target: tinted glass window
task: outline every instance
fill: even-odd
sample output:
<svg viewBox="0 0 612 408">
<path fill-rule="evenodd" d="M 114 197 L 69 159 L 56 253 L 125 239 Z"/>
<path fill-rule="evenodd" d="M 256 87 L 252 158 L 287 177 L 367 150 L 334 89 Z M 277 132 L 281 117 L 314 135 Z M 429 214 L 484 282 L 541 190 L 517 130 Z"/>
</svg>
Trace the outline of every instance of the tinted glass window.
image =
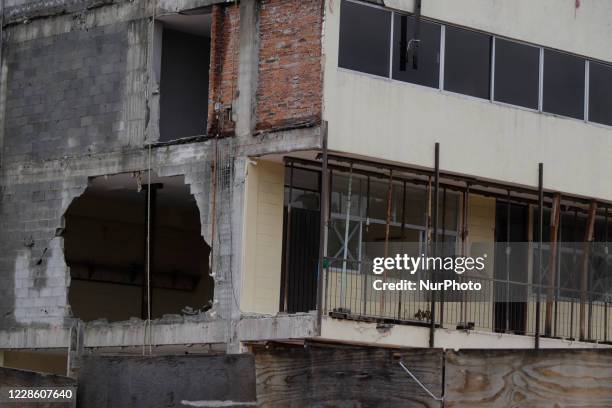
<svg viewBox="0 0 612 408">
<path fill-rule="evenodd" d="M 344 0 L 341 5 L 339 51 L 339 66 L 345 68 L 381 76 L 387 77 L 389 73 L 391 22 L 391 13 L 382 9 L 354 3 Z"/>
<path fill-rule="evenodd" d="M 437 88 L 439 83 L 440 26 L 433 23 L 422 21 L 420 29 L 420 43 L 418 48 L 417 61 L 417 68 L 415 69 L 411 58 L 406 58 L 405 71 L 400 70 L 402 39 L 402 28 L 405 28 L 405 38 L 408 43 L 414 36 L 414 18 L 407 16 L 402 16 L 398 14 L 394 15 L 393 63 L 393 78 L 404 81 Z M 402 24 L 402 17 L 404 17 L 405 25 Z"/>
<path fill-rule="evenodd" d="M 595 122 L 612 126 L 612 67 L 594 62 L 590 62 L 589 67 L 589 120 Z"/>
<path fill-rule="evenodd" d="M 584 118 L 584 92 L 585 60 L 571 55 L 549 50 L 545 50 L 544 57 L 544 79 L 543 110 L 547 112 L 580 119 Z"/>
<path fill-rule="evenodd" d="M 490 59 L 491 37 L 487 35 L 453 27 L 446 27 L 444 85 L 444 89 L 455 92 L 482 98 L 489 98 L 490 78 Z"/>
<path fill-rule="evenodd" d="M 501 39 L 495 39 L 495 74 L 494 99 L 501 102 L 522 106 L 534 109 L 538 109 L 539 79 L 539 59 L 540 49 L 535 47 Z"/>
</svg>

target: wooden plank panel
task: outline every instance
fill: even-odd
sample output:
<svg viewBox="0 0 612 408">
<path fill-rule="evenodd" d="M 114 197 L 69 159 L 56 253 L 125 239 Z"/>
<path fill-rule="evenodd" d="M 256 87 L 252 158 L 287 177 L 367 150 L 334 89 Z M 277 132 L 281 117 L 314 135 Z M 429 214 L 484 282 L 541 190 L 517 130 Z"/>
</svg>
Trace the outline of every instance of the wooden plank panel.
<svg viewBox="0 0 612 408">
<path fill-rule="evenodd" d="M 352 348 L 329 348 L 310 347 L 306 348 L 287 348 L 255 351 L 258 406 L 265 407 L 441 407 L 440 403 L 429 396 L 399 367 L 399 359 L 394 358 L 394 354 L 400 354 L 405 364 L 422 383 L 435 395 L 441 395 L 442 369 L 442 350 L 414 350 L 398 352 L 386 349 Z"/>
<path fill-rule="evenodd" d="M 457 352 L 450 351 L 446 352 L 445 385 L 445 407 L 612 407 L 612 350 L 465 350 Z"/>
</svg>

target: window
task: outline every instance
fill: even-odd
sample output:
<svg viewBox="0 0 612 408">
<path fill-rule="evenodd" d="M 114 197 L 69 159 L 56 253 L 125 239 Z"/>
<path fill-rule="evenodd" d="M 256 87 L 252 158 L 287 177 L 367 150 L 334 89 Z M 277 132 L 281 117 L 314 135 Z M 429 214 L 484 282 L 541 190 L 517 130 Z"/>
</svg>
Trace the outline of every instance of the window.
<svg viewBox="0 0 612 408">
<path fill-rule="evenodd" d="M 446 28 L 445 51 L 444 89 L 455 92 L 482 98 L 489 98 L 490 78 L 490 60 L 491 36 L 450 26 Z"/>
<path fill-rule="evenodd" d="M 540 49 L 535 47 L 497 38 L 495 40 L 495 65 L 494 88 L 494 100 L 502 102 L 534 109 L 538 109 L 539 103 L 539 71 Z"/>
<path fill-rule="evenodd" d="M 543 110 L 547 112 L 579 119 L 584 119 L 584 97 L 585 75 L 585 59 L 551 50 L 545 50 L 544 55 L 544 69 Z"/>
<path fill-rule="evenodd" d="M 612 126 L 612 66 L 594 62 L 589 62 L 589 121 Z"/>
<path fill-rule="evenodd" d="M 320 178 L 320 172 L 316 170 L 306 169 L 288 166 L 285 169 L 285 206 L 290 204 L 294 208 L 319 211 L 320 207 L 320 188 L 319 184 Z M 291 197 L 288 196 L 291 192 Z"/>
<path fill-rule="evenodd" d="M 211 21 L 210 14 L 198 14 L 196 15 L 163 15 L 156 23 L 154 58 L 155 79 L 159 88 L 159 142 L 169 142 L 184 138 L 207 135 L 208 95 L 210 55 L 210 31 Z"/>
<path fill-rule="evenodd" d="M 338 65 L 341 67 L 375 75 L 388 77 L 389 73 L 390 38 L 391 12 L 381 9 L 344 0 L 341 5 L 339 51 L 339 58 Z"/>
<path fill-rule="evenodd" d="M 407 60 L 405 71 L 400 70 L 401 53 L 402 49 L 413 36 L 414 28 L 414 18 L 412 17 L 395 14 L 394 18 L 393 71 L 393 79 L 438 88 L 439 84 L 440 42 L 440 36 L 441 26 L 430 22 L 422 21 L 420 31 L 420 42 L 418 50 L 418 64 L 415 70 L 411 59 Z M 404 28 L 405 36 L 401 35 Z M 407 43 L 402 42 L 403 37 Z M 406 23 L 401 23 L 403 19 Z"/>
</svg>

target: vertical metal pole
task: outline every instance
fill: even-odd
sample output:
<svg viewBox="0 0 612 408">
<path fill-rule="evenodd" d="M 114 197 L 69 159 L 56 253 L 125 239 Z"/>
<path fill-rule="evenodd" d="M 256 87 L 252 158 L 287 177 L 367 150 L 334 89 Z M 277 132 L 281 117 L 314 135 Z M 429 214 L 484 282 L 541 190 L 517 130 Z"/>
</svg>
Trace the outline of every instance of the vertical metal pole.
<svg viewBox="0 0 612 408">
<path fill-rule="evenodd" d="M 142 190 L 145 194 L 145 226 L 150 218 L 150 235 L 148 245 L 150 249 L 149 262 L 148 260 L 150 274 L 152 277 L 154 272 L 156 225 L 156 202 L 157 190 L 164 187 L 160 182 L 154 184 L 144 185 Z M 141 318 L 144 320 L 148 319 L 148 310 L 153 317 L 152 298 L 152 284 L 150 290 L 146 281 L 147 277 L 146 272 L 143 268 L 143 275 L 141 305 Z M 144 240 L 144 264 L 146 269 L 147 261 L 147 230 L 145 227 Z"/>
<path fill-rule="evenodd" d="M 550 227 L 549 263 L 546 283 L 547 285 L 547 289 L 544 332 L 546 336 L 552 336 L 553 307 L 555 294 L 554 287 L 556 283 L 556 273 L 557 251 L 559 227 L 561 199 L 561 196 L 558 192 L 554 197 L 551 210 Z"/>
<path fill-rule="evenodd" d="M 573 267 L 571 270 L 571 282 L 570 284 L 573 289 L 575 286 L 575 271 L 577 268 L 577 264 L 576 260 L 577 256 L 576 250 L 577 242 L 576 238 L 577 238 L 576 230 L 577 228 L 577 223 L 578 211 L 576 207 L 574 210 L 573 225 L 572 229 L 573 255 L 572 259 Z M 573 292 L 571 297 L 570 320 L 570 339 L 574 339 L 573 333 L 574 327 L 574 298 L 575 292 Z"/>
<path fill-rule="evenodd" d="M 438 224 L 438 210 L 439 212 L 438 203 L 439 186 L 440 168 L 440 147 L 439 143 L 435 143 L 435 167 L 434 190 L 433 205 L 434 209 L 433 218 L 433 237 L 434 251 L 433 249 L 434 256 L 438 256 L 437 246 Z M 435 291 L 431 291 L 430 315 L 430 326 L 429 347 L 433 348 L 435 344 L 435 304 L 436 300 L 435 297 Z M 434 268 L 430 274 L 432 284 L 435 280 L 435 261 L 434 264 Z"/>
<path fill-rule="evenodd" d="M 597 202 L 593 200 L 590 205 L 584 239 L 583 246 L 583 256 L 581 276 L 580 318 L 580 340 L 586 340 L 587 334 L 587 328 L 586 303 L 590 270 L 590 255 L 593 238 L 595 220 L 597 208 Z"/>
<path fill-rule="evenodd" d="M 285 267 L 283 273 L 283 286 L 281 292 L 281 303 L 282 311 L 288 312 L 288 294 L 290 271 L 290 256 L 291 230 L 292 208 L 293 182 L 294 170 L 294 163 L 291 161 L 290 166 L 289 195 L 289 201 L 287 207 L 287 223 L 285 241 Z"/>
<path fill-rule="evenodd" d="M 604 232 L 605 236 L 604 241 L 605 239 L 605 255 L 606 265 L 609 265 L 608 261 L 609 259 L 609 250 L 608 245 L 609 235 L 608 212 L 609 208 L 610 207 L 606 206 L 605 211 L 605 221 L 604 226 L 605 230 Z M 606 294 L 606 298 L 604 300 L 604 342 L 608 343 L 608 297 L 607 299 L 608 294 Z M 610 276 L 608 270 L 608 266 L 606 266 L 606 276 Z"/>
<path fill-rule="evenodd" d="M 319 252 L 317 286 L 317 332 L 320 337 L 322 331 L 323 285 L 325 246 L 326 231 L 325 230 L 329 203 L 328 199 L 329 193 L 329 189 L 327 173 L 328 163 L 328 151 L 327 147 L 328 137 L 328 125 L 326 120 L 321 125 L 322 141 L 322 147 L 321 190 L 321 197 L 320 201 L 321 205 L 320 211 Z"/>
<path fill-rule="evenodd" d="M 403 184 L 402 200 L 401 225 L 401 239 L 402 247 L 406 250 L 405 243 L 405 221 L 406 199 L 406 181 L 404 181 Z M 403 291 L 399 291 L 398 310 L 398 319 L 402 319 L 402 295 Z"/>
<path fill-rule="evenodd" d="M 369 212 L 370 190 L 370 177 L 368 174 L 367 179 L 367 183 L 366 190 L 367 188 L 366 197 L 366 210 L 365 214 L 366 218 L 366 237 L 369 231 Z M 367 300 L 368 298 L 367 293 L 367 288 L 370 287 L 367 283 L 367 277 L 369 276 L 364 274 L 364 281 L 362 285 L 363 291 L 363 314 L 366 315 L 367 313 L 367 304 L 368 304 Z"/>
<path fill-rule="evenodd" d="M 562 233 L 563 221 L 563 212 L 560 205 L 559 210 L 559 215 L 558 238 L 557 253 L 556 272 L 555 270 L 556 278 L 556 283 L 553 289 L 555 294 L 554 305 L 554 327 L 553 336 L 557 338 L 558 332 L 558 300 L 560 296 L 561 274 L 562 254 L 562 250 L 561 250 L 564 238 Z"/>
<path fill-rule="evenodd" d="M 445 187 L 443 188 L 442 211 L 442 227 L 441 231 L 442 239 L 442 250 L 440 256 L 445 257 L 446 255 L 446 216 L 447 194 L 447 188 Z M 444 324 L 444 311 L 445 293 L 443 290 L 440 295 L 440 327 L 442 328 Z"/>
<path fill-rule="evenodd" d="M 346 303 L 347 269 L 348 243 L 349 238 L 351 205 L 352 193 L 353 163 L 350 164 L 350 169 L 348 185 L 347 205 L 345 221 L 344 246 L 343 247 L 343 258 L 341 282 L 340 298 L 341 304 L 343 309 L 345 309 Z"/>
<path fill-rule="evenodd" d="M 542 253 L 543 235 L 543 204 L 544 199 L 543 186 L 543 163 L 539 163 L 539 197 L 538 201 L 539 205 L 539 243 L 538 254 L 539 252 L 538 261 L 538 282 L 536 304 L 535 338 L 535 350 L 539 349 L 540 345 L 540 291 L 542 275 L 542 259 L 543 251 Z"/>
<path fill-rule="evenodd" d="M 507 192 L 507 206 L 506 229 L 507 227 L 506 236 L 505 261 L 506 282 L 505 305 L 505 326 L 502 331 L 510 331 L 510 263 L 510 258 L 511 252 L 510 243 L 511 237 L 510 233 L 511 223 L 511 193 L 509 189 Z"/>
<path fill-rule="evenodd" d="M 462 221 L 462 233 L 461 254 L 462 258 L 466 256 L 466 241 L 468 236 L 468 232 L 467 225 L 469 199 L 470 189 L 470 184 L 466 182 L 466 188 L 463 194 L 463 201 L 462 208 L 463 212 Z M 466 324 L 467 322 L 467 308 L 465 307 L 466 297 L 465 293 L 466 292 L 462 291 L 462 298 L 460 308 L 461 323 Z"/>
<path fill-rule="evenodd" d="M 392 207 L 392 197 L 393 175 L 393 171 L 392 168 L 389 172 L 389 179 L 387 195 L 387 206 L 385 230 L 384 253 L 384 257 L 387 258 L 388 256 L 389 234 L 390 232 L 390 222 Z M 381 315 L 384 315 L 385 311 L 385 294 L 384 290 L 381 294 Z M 383 282 L 387 282 L 387 271 L 385 267 L 383 274 Z"/>
</svg>

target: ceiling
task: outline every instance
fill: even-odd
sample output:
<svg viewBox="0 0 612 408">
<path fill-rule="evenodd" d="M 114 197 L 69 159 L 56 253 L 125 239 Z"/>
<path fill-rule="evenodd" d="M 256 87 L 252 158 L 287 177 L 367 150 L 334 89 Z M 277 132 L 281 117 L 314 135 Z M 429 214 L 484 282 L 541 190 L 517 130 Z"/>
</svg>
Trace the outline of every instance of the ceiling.
<svg viewBox="0 0 612 408">
<path fill-rule="evenodd" d="M 124 202 L 131 202 L 142 201 L 142 192 L 139 193 L 139 184 L 144 185 L 149 184 L 148 176 L 148 172 L 137 172 L 133 173 L 124 173 L 115 175 L 95 177 L 91 179 L 88 187 L 88 191 L 91 195 Z M 178 209 L 186 209 L 193 208 L 195 199 L 191 193 L 188 185 L 185 184 L 184 176 L 160 177 L 151 172 L 150 184 L 160 183 L 164 186 L 157 193 L 157 204 L 161 207 L 170 207 Z"/>
<path fill-rule="evenodd" d="M 210 37 L 211 24 L 212 20 L 211 13 L 205 14 L 197 14 L 193 15 L 177 14 L 172 14 L 158 17 L 159 21 L 163 22 L 163 27 L 187 33 L 201 36 Z"/>
</svg>

